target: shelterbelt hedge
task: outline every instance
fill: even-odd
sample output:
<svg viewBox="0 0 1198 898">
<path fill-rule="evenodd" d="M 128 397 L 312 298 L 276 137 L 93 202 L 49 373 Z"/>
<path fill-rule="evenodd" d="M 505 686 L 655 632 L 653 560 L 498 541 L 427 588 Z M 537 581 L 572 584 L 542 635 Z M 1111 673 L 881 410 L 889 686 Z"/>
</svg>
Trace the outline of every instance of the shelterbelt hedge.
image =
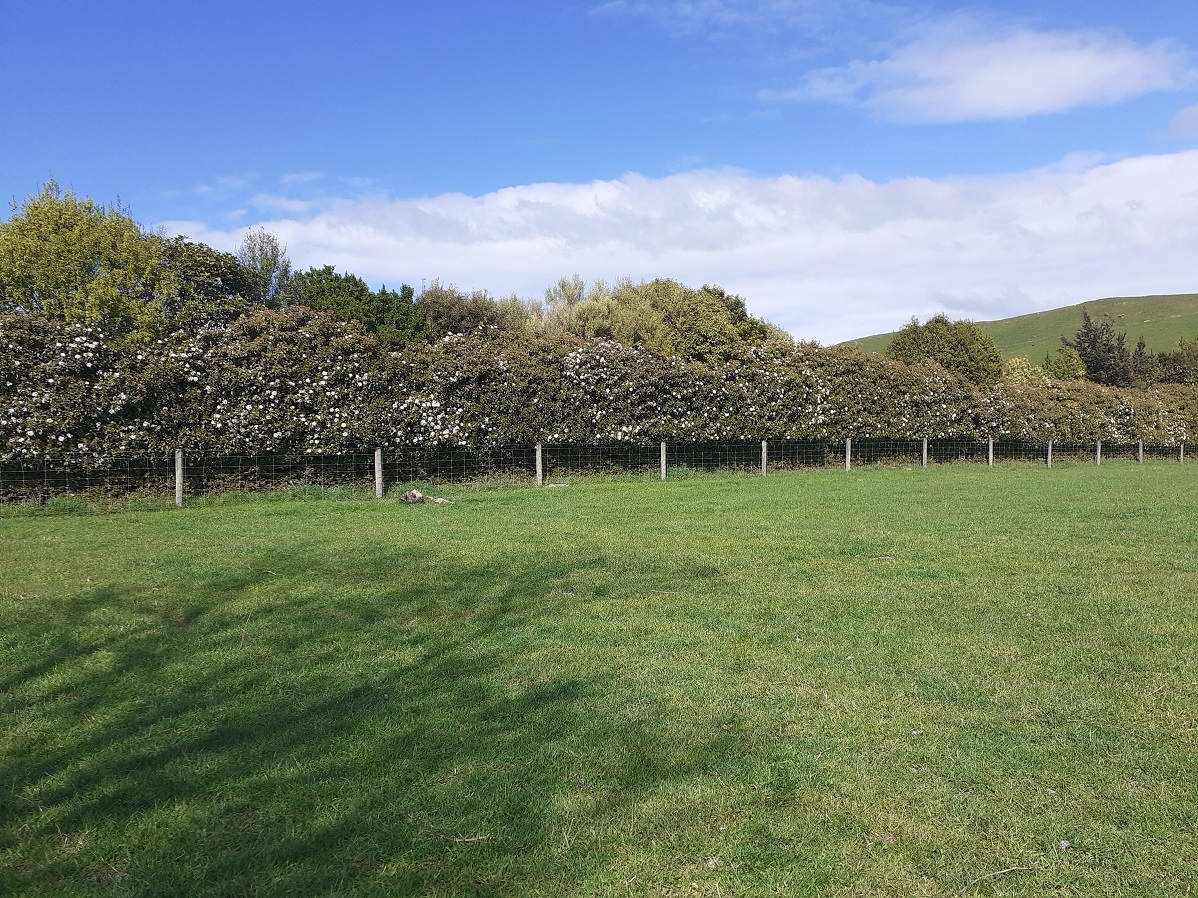
<svg viewBox="0 0 1198 898">
<path fill-rule="evenodd" d="M 276 311 L 263 309 L 229 324 L 137 342 L 96 327 L 19 314 L 0 317 L 0 458 L 27 458 L 68 453 L 97 458 L 122 453 L 170 450 L 331 452 L 366 447 L 526 444 L 530 443 L 732 439 L 949 438 L 1181 443 L 1198 433 L 1198 388 L 1174 385 L 1147 390 L 1113 389 L 1080 382 L 1002 383 L 984 390 L 932 363 L 910 365 L 846 348 L 776 340 L 691 361 L 605 340 L 485 329 L 388 352 L 362 328 L 298 306 Z"/>
</svg>

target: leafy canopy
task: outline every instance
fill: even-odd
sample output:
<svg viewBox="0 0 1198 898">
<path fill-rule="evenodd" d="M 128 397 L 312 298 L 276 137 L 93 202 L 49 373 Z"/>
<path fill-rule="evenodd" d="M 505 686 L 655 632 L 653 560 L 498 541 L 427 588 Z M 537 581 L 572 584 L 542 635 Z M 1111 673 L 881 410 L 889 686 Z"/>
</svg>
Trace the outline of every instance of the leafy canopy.
<svg viewBox="0 0 1198 898">
<path fill-rule="evenodd" d="M 161 329 L 165 305 L 177 297 L 179 288 L 175 272 L 165 264 L 163 239 L 144 232 L 120 204 L 103 206 L 88 198 L 80 199 L 51 180 L 21 204 L 13 203 L 13 216 L 0 226 L 0 309 L 11 312 L 40 313 L 52 319 L 89 324 L 101 324 L 117 332 L 148 334 Z"/>
<path fill-rule="evenodd" d="M 1082 323 L 1073 339 L 1061 338 L 1063 346 L 1076 351 L 1085 367 L 1086 376 L 1093 382 L 1111 386 L 1129 386 L 1132 381 L 1132 359 L 1126 344 L 1126 333 L 1116 331 L 1110 317 L 1104 315 L 1101 321 L 1095 322 L 1084 308 L 1082 314 Z"/>
<path fill-rule="evenodd" d="M 291 276 L 283 292 L 285 303 L 302 305 L 314 310 L 327 312 L 343 321 L 359 321 L 386 348 L 397 349 L 408 343 L 425 339 L 425 309 L 416 304 L 412 287 L 405 284 L 397 291 L 389 290 L 384 286 L 378 291 L 372 291 L 365 281 L 355 275 L 338 273 L 331 264 L 320 268 L 314 267 Z"/>
<path fill-rule="evenodd" d="M 911 364 L 930 360 L 978 385 L 989 386 L 997 383 L 1003 373 L 1002 358 L 994 341 L 973 322 L 968 320 L 950 321 L 946 315 L 938 314 L 922 325 L 914 317 L 893 337 L 885 353 L 892 358 Z"/>
</svg>

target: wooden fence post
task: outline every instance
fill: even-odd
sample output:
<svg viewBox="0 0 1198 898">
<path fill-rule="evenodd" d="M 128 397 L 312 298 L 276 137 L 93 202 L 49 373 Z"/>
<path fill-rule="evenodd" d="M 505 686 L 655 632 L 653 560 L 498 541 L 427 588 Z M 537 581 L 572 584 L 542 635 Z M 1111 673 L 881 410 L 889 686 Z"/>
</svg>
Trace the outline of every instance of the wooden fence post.
<svg viewBox="0 0 1198 898">
<path fill-rule="evenodd" d="M 846 438 L 845 445 L 845 468 L 846 472 L 851 470 L 851 460 L 852 442 L 851 438 Z"/>
<path fill-rule="evenodd" d="M 1101 466 L 1102 460 L 1102 445 L 1101 440 L 1098 440 L 1096 446 L 1096 464 Z"/>
<path fill-rule="evenodd" d="M 663 440 L 660 444 L 660 477 L 663 482 L 667 479 L 667 443 Z"/>
<path fill-rule="evenodd" d="M 993 438 L 989 438 L 988 443 L 988 467 L 993 467 L 994 461 L 994 442 Z"/>
<path fill-rule="evenodd" d="M 184 461 L 184 451 L 180 448 L 175 450 L 175 503 L 178 507 L 182 507 L 184 503 L 184 474 L 185 470 Z"/>
<path fill-rule="evenodd" d="M 925 436 L 922 441 L 921 466 L 922 468 L 926 468 L 928 464 L 928 438 Z"/>
<path fill-rule="evenodd" d="M 543 486 L 544 482 L 543 453 L 543 444 L 539 442 L 535 447 L 535 458 L 536 480 L 538 487 Z"/>
<path fill-rule="evenodd" d="M 762 440 L 761 445 L 761 475 L 766 477 L 768 468 L 768 445 L 766 440 Z"/>
<path fill-rule="evenodd" d="M 377 500 L 384 498 L 385 488 L 383 466 L 383 449 L 380 447 L 375 449 L 374 460 L 375 492 Z"/>
<path fill-rule="evenodd" d="M 1047 449 L 1047 467 L 1052 468 L 1052 455 L 1053 441 L 1049 439 Z"/>
</svg>

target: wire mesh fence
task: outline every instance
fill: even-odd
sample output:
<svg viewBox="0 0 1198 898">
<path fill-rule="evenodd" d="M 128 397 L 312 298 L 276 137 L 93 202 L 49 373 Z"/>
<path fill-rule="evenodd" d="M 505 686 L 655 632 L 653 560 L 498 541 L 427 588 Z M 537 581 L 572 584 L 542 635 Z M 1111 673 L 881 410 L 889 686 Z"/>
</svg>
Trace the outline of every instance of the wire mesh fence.
<svg viewBox="0 0 1198 898">
<path fill-rule="evenodd" d="M 184 453 L 184 492 L 188 495 L 206 495 L 228 492 L 260 492 L 311 486 L 326 488 L 372 489 L 374 484 L 374 453 L 360 451 L 351 453 L 327 454 L 276 453 L 225 455 L 201 453 Z"/>
<path fill-rule="evenodd" d="M 175 490 L 175 462 L 173 454 L 112 455 L 99 461 L 79 456 L 49 457 L 0 461 L 0 503 L 44 503 L 55 497 L 81 495 L 96 498 L 113 498 L 170 494 Z"/>
<path fill-rule="evenodd" d="M 570 444 L 544 444 L 543 449 L 543 472 L 545 478 L 551 479 L 577 475 L 627 475 L 634 474 L 651 475 L 657 471 L 660 461 L 660 450 L 658 445 L 626 443 L 605 443 L 592 445 Z M 535 470 L 535 446 L 533 465 Z"/>
<path fill-rule="evenodd" d="M 1185 447 L 1134 443 L 1040 444 L 1011 441 L 854 439 L 842 441 L 758 440 L 654 443 L 554 444 L 495 447 L 410 447 L 323 454 L 290 453 L 224 454 L 193 452 L 109 456 L 101 458 L 67 455 L 34 459 L 0 460 L 0 503 L 44 504 L 60 496 L 93 499 L 200 496 L 234 492 L 263 492 L 316 487 L 377 496 L 412 484 L 458 482 L 497 478 L 523 483 L 538 483 L 580 475 L 633 475 L 670 478 L 697 472 L 724 471 L 763 474 L 810 468 L 879 466 L 906 467 L 951 464 L 1035 463 L 1041 465 L 1118 463 L 1151 461 L 1185 461 Z"/>
<path fill-rule="evenodd" d="M 425 482 L 454 482 L 496 477 L 527 479 L 536 476 L 536 448 L 532 446 L 471 448 L 463 447 L 428 448 L 403 448 L 384 451 L 382 456 L 384 484 L 395 485 Z"/>
</svg>

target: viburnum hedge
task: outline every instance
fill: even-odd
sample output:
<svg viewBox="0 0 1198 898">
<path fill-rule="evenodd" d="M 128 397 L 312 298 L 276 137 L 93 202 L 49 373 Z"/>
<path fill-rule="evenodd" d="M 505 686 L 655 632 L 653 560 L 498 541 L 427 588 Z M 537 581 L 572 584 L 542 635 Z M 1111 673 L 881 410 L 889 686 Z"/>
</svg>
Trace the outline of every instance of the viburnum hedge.
<svg viewBox="0 0 1198 898">
<path fill-rule="evenodd" d="M 985 391 L 932 363 L 912 365 L 847 349 L 776 341 L 761 347 L 735 349 L 701 363 L 661 355 L 649 349 L 568 336 L 542 337 L 490 328 L 388 353 L 364 329 L 300 307 L 259 311 L 229 325 L 135 344 L 99 329 L 27 315 L 0 316 L 0 459 L 77 454 L 93 457 L 181 448 L 219 452 L 333 452 L 377 446 L 484 446 L 556 442 L 759 439 L 928 438 L 994 438 L 1038 442 L 1144 442 L 1175 445 L 1198 435 L 1198 387 L 1173 385 L 1137 391 L 1074 382 L 1000 383 Z"/>
</svg>

